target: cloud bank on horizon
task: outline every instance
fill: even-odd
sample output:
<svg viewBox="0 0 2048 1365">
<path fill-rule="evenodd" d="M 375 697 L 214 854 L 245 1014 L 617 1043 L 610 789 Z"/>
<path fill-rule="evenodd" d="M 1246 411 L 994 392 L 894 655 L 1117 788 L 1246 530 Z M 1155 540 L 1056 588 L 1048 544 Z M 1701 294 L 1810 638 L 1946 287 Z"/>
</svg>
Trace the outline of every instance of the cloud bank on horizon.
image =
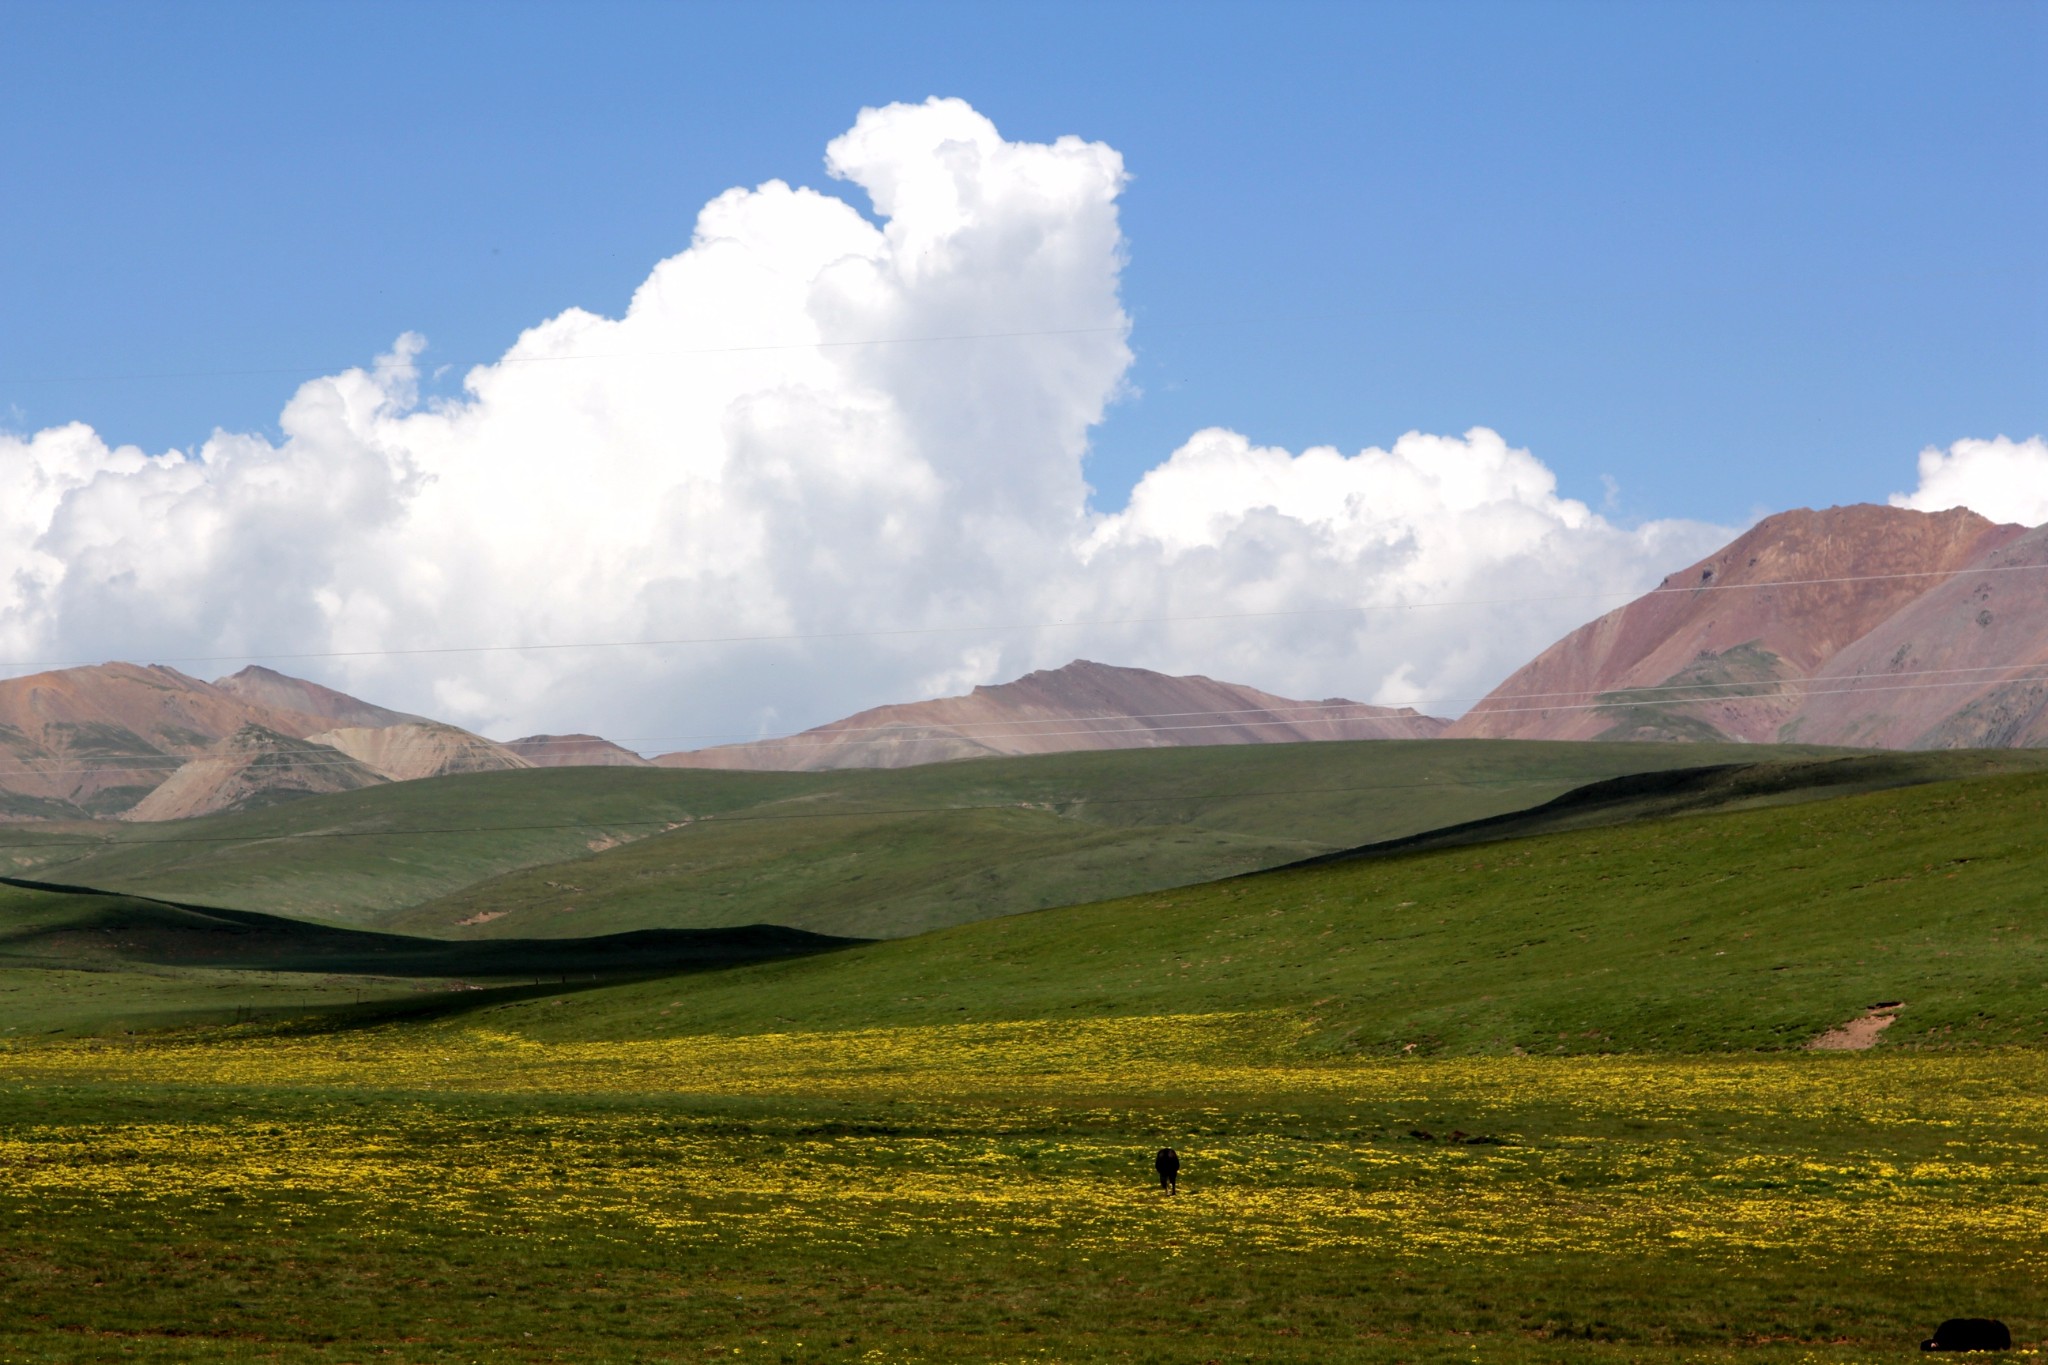
<svg viewBox="0 0 2048 1365">
<path fill-rule="evenodd" d="M 943 694 L 1081 657 L 1250 682 L 1287 695 L 1356 697 L 1453 713 L 1559 635 L 1731 537 L 1734 529 L 1672 519 L 1623 528 L 1560 492 L 1550 469 L 1491 430 L 1403 437 L 1387 449 L 1286 452 L 1219 428 L 1199 432 L 1142 478 L 1122 511 L 1091 508 L 1085 470 L 1089 431 L 1123 393 L 1132 357 L 1120 294 L 1122 157 L 1100 142 L 1012 143 L 961 100 L 866 109 L 826 150 L 827 171 L 867 196 L 873 219 L 836 197 L 778 182 L 725 192 L 703 208 L 688 249 L 656 265 L 619 319 L 573 309 L 533 327 L 450 400 L 419 395 L 420 338 L 407 335 L 373 366 L 306 382 L 282 412 L 279 439 L 220 431 L 193 453 L 113 448 L 83 424 L 0 437 L 0 650 L 8 660 L 346 655 L 286 666 L 382 701 L 503 734 L 595 728 L 653 750 L 793 729 L 882 702 Z M 2038 441 L 1961 443 L 1923 456 L 1915 507 L 1953 498 L 1993 514 L 2048 521 L 2048 501 L 2016 502 L 2013 487 L 2048 489 L 2048 448 Z M 481 653 L 435 652 L 473 645 L 793 636 L 736 643 Z M 1023 630 L 1042 621 L 1122 624 Z"/>
</svg>

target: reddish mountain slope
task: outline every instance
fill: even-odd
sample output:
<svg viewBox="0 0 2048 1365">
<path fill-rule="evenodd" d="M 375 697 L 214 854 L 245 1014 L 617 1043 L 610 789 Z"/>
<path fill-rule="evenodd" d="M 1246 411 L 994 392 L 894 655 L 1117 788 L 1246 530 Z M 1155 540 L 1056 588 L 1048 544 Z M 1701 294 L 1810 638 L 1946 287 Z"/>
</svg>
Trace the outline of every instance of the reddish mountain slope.
<svg viewBox="0 0 2048 1365">
<path fill-rule="evenodd" d="M 313 682 L 287 675 L 253 664 L 232 675 L 214 681 L 213 686 L 260 707 L 289 711 L 324 719 L 330 727 L 378 727 L 419 721 L 425 718 L 387 709 Z"/>
<path fill-rule="evenodd" d="M 2048 747 L 2048 567 L 2036 572 L 2022 566 L 2048 566 L 2048 528 L 2042 526 L 1996 547 L 1967 572 L 1942 582 L 1819 669 L 1790 737 L 1895 748 Z"/>
<path fill-rule="evenodd" d="M 335 729 L 338 717 L 356 720 L 352 733 L 416 721 L 333 690 L 264 669 L 251 669 L 211 684 L 166 667 L 110 663 L 0 681 L 0 818 L 57 818 L 120 814 L 143 819 L 202 813 L 208 800 L 219 799 L 218 809 L 255 802 L 258 787 L 271 782 L 281 794 L 334 789 L 324 772 L 290 773 L 293 767 L 331 763 L 343 756 L 317 746 L 286 745 Z M 169 795 L 145 807 L 141 803 L 191 761 L 202 761 Z M 259 743 L 245 734 L 224 749 L 214 747 L 248 727 L 270 738 Z M 523 766 L 523 761 L 508 755 L 503 766 Z"/>
<path fill-rule="evenodd" d="M 1246 686 L 1077 661 L 1059 669 L 1035 672 L 1011 683 L 978 687 L 968 696 L 880 707 L 783 739 L 664 755 L 654 761 L 662 766 L 801 771 L 843 768 L 894 768 L 959 758 L 1144 747 L 1284 742 L 1330 739 L 1425 738 L 1439 733 L 1448 722 L 1409 710 L 1378 707 L 1338 699 L 1313 703 L 1290 700 Z"/>
<path fill-rule="evenodd" d="M 127 808 L 171 775 L 178 765 L 249 723 L 299 738 L 331 724 L 318 717 L 250 703 L 237 696 L 166 667 L 115 663 L 48 672 L 0 682 L 0 811 L 16 816 L 110 813 Z"/>
<path fill-rule="evenodd" d="M 2047 742 L 2044 684 L 2028 681 L 2048 670 L 2048 576 L 2022 567 L 2048 562 L 2048 532 L 1992 523 L 1964 508 L 1934 513 L 1864 505 L 1783 514 L 1765 520 L 1720 552 L 1666 579 L 1658 589 L 1570 634 L 1511 677 L 1447 731 L 1449 736 L 1561 739 L 1739 739 L 1907 748 Z"/>
</svg>

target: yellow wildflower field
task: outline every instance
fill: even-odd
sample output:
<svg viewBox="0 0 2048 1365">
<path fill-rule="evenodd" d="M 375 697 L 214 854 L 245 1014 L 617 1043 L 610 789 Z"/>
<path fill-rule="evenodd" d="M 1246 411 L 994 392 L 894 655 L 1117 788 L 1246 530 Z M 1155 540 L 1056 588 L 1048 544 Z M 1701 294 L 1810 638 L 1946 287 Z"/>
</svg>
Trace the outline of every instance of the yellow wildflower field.
<svg viewBox="0 0 2048 1365">
<path fill-rule="evenodd" d="M 383 1263 L 413 1247 L 429 1259 L 552 1257 L 586 1272 L 746 1277 L 784 1317 L 751 1338 L 714 1313 L 688 1330 L 727 1354 L 764 1358 L 959 1359 L 1026 1341 L 1069 1360 L 1112 1348 L 1131 1359 L 1183 1330 L 1254 1359 L 1461 1358 L 1461 1322 L 1491 1321 L 1492 1358 L 1546 1358 L 1574 1333 L 1646 1351 L 1795 1348 L 1842 1360 L 1910 1333 L 1942 1285 L 1859 1292 L 1862 1309 L 1788 1311 L 1752 1280 L 1818 1293 L 1848 1268 L 1872 1286 L 1946 1264 L 1987 1293 L 2031 1280 L 2048 1239 L 2048 1061 L 2032 1052 L 1839 1056 L 1318 1060 L 1293 1048 L 1308 1026 L 1280 1014 L 1235 1014 L 593 1042 L 540 1042 L 501 1020 L 296 1037 L 244 1033 L 133 1043 L 75 1043 L 0 1049 L 0 1204 L 18 1245 L 35 1245 L 55 1311 L 30 1336 L 95 1334 L 122 1316 L 73 1286 L 65 1249 L 108 1227 L 142 1251 L 239 1243 Z M 1428 1292 L 1327 1310 L 1343 1342 L 1254 1319 L 1161 1326 L 1153 1305 L 1135 1327 L 1111 1288 L 1118 1276 L 1164 1278 L 1206 1303 L 1244 1295 L 1336 1303 L 1343 1280 L 1432 1281 Z M 893 1283 L 914 1301 L 879 1338 L 795 1308 L 802 1278 Z M 287 1355 L 319 1335 L 409 1352 L 397 1318 L 353 1301 L 258 1333 Z M 1016 1312 L 994 1326 L 946 1281 L 944 1266 L 966 1267 L 984 1294 L 1090 1305 L 1026 1329 Z M 585 1313 L 547 1315 L 555 1358 L 656 1359 L 676 1343 L 619 1340 L 592 1354 Z M 1560 1308 L 1559 1294 L 1611 1295 L 1659 1266 L 1676 1305 L 1639 1304 L 1588 1324 Z M 1168 1143 L 1185 1161 L 1178 1197 L 1154 1188 L 1149 1156 Z"/>
</svg>

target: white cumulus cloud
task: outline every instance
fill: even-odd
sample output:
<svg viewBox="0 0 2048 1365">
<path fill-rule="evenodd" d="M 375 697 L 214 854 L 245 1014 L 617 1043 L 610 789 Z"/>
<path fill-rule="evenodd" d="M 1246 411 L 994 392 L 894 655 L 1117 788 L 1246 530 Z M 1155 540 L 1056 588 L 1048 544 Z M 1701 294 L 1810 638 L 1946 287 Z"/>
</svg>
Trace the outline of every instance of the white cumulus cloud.
<svg viewBox="0 0 2048 1365">
<path fill-rule="evenodd" d="M 1391 446 L 1346 456 L 1327 446 L 1292 455 L 1225 430 L 1204 430 L 1140 480 L 1125 511 L 1098 519 L 1083 547 L 1077 589 L 1113 598 L 1122 612 L 1222 616 L 1197 635 L 1189 625 L 1159 631 L 1148 644 L 1163 659 L 1195 639 L 1220 673 L 1296 694 L 1325 695 L 1334 690 L 1389 704 L 1414 702 L 1453 712 L 1569 629 L 1729 538 L 1730 530 L 1695 522 L 1659 521 L 1632 530 L 1616 527 L 1579 501 L 1559 496 L 1553 471 L 1491 430 L 1477 427 L 1460 438 L 1409 432 Z M 1298 614 L 1261 620 L 1264 612 Z"/>
<path fill-rule="evenodd" d="M 534 326 L 448 400 L 422 399 L 416 384 L 422 341 L 408 334 L 373 366 L 305 383 L 281 415 L 279 439 L 222 432 L 191 453 L 114 448 L 79 424 L 0 438 L 0 648 L 10 660 L 340 655 L 277 666 L 500 735 L 593 727 L 654 749 L 792 728 L 876 703 L 960 689 L 1077 657 L 1222 676 L 1286 692 L 1404 700 L 1475 695 L 1570 627 L 1726 539 L 1727 529 L 1675 521 L 1624 529 L 1565 496 L 1543 463 L 1484 428 L 1456 437 L 1408 434 L 1387 450 L 1282 452 L 1223 429 L 1200 432 L 1141 480 L 1125 510 L 1093 510 L 1083 470 L 1090 430 L 1123 392 L 1131 355 L 1120 295 L 1122 158 L 1099 142 L 1014 143 L 960 100 L 868 110 L 826 150 L 826 171 L 868 198 L 873 220 L 837 197 L 776 182 L 727 192 L 704 207 L 689 247 L 657 265 L 617 319 L 574 309 Z M 729 642 L 447 654 L 449 646 L 709 639 Z M 1122 624 L 1020 630 L 1044 621 Z"/>
<path fill-rule="evenodd" d="M 1930 512 L 1963 506 L 1997 522 L 2037 526 L 2048 522 L 2048 440 L 2039 435 L 2020 442 L 2001 436 L 1991 439 L 1965 439 L 1954 442 L 1946 451 L 1931 447 L 1921 452 L 1918 464 L 1919 486 L 1912 494 L 1894 493 L 1889 500 L 1892 505 Z"/>
</svg>

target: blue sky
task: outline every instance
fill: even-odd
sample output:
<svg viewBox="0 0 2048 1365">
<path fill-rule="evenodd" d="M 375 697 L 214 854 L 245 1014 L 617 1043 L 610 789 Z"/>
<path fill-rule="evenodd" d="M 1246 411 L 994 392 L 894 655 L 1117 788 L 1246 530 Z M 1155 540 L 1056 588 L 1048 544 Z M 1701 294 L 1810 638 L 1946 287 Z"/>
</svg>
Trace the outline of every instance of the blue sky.
<svg viewBox="0 0 2048 1365">
<path fill-rule="evenodd" d="M 367 360 L 407 329 L 428 336 L 427 363 L 493 358 L 524 328 L 572 304 L 615 315 L 655 261 L 685 247 L 696 211 L 719 191 L 778 178 L 855 198 L 821 172 L 820 150 L 864 106 L 955 94 L 1021 141 L 1075 134 L 1118 148 L 1134 178 L 1122 199 L 1136 387 L 1096 433 L 1088 473 L 1105 507 L 1196 429 L 1217 423 L 1282 446 L 1387 444 L 1404 432 L 1492 427 L 1557 470 L 1565 491 L 1631 519 L 1679 516 L 1733 524 L 1762 509 L 1868 500 L 1910 487 L 1921 446 L 2048 430 L 2047 105 L 2037 96 L 2048 22 L 2043 4 L 723 5 L 41 5 L 0 5 L 0 186 L 0 423 L 22 432 L 77 418 L 148 449 L 195 446 L 215 427 L 267 431 L 300 380 Z"/>
</svg>

